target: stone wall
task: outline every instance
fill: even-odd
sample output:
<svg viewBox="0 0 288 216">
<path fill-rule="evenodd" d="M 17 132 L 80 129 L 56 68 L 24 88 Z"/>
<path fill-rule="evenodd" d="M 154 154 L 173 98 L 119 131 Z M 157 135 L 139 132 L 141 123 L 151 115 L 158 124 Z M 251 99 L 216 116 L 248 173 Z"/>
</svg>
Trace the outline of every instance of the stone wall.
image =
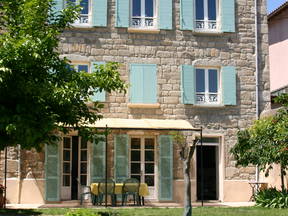
<svg viewBox="0 0 288 216">
<path fill-rule="evenodd" d="M 242 179 L 252 178 L 254 172 L 252 168 L 237 169 L 229 151 L 236 142 L 236 132 L 250 125 L 256 117 L 255 96 L 255 53 L 254 18 L 254 1 L 246 0 L 236 0 L 236 33 L 229 33 L 212 35 L 195 33 L 191 31 L 181 31 L 179 24 L 179 0 L 175 0 L 173 7 L 174 14 L 173 25 L 173 30 L 160 30 L 159 34 L 130 33 L 127 28 L 115 28 L 115 1 L 108 1 L 108 28 L 100 28 L 72 29 L 66 31 L 61 39 L 61 52 L 72 60 L 91 61 L 116 61 L 121 63 L 120 72 L 123 80 L 129 83 L 129 63 L 146 63 L 157 64 L 158 101 L 161 108 L 131 108 L 127 107 L 129 90 L 127 95 L 116 93 L 109 94 L 103 112 L 105 117 L 120 118 L 146 118 L 169 119 L 188 119 L 194 127 L 202 126 L 205 134 L 220 134 L 224 135 L 225 172 L 226 179 Z M 236 66 L 237 74 L 237 106 L 215 107 L 200 107 L 182 104 L 180 100 L 181 91 L 180 68 L 181 64 L 193 64 L 200 60 L 202 64 L 207 65 L 212 62 L 219 63 L 223 66 L 228 65 Z M 268 62 L 268 36 L 266 12 L 266 1 L 259 1 L 259 23 L 261 22 L 259 35 L 260 47 L 259 51 L 260 55 L 260 111 L 267 109 L 270 105 Z"/>
<path fill-rule="evenodd" d="M 44 162 L 45 160 L 43 151 L 38 153 L 38 152 L 34 150 L 21 150 L 20 154 L 18 148 L 10 147 L 7 151 L 7 178 L 18 178 L 19 169 L 20 167 L 21 171 L 21 179 L 30 178 L 32 178 L 43 179 L 45 174 Z M 5 162 L 4 151 L 1 151 L 0 173 L 0 178 L 3 179 L 4 177 L 4 172 Z M 19 167 L 19 161 L 20 159 L 21 166 Z"/>
</svg>

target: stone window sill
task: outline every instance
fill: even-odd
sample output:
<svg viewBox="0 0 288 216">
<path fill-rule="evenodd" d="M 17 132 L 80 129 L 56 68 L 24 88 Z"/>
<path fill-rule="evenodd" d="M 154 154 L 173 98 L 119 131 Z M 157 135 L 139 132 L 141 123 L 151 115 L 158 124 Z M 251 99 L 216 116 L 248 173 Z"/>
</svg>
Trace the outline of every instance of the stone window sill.
<svg viewBox="0 0 288 216">
<path fill-rule="evenodd" d="M 203 30 L 205 31 L 201 30 L 194 30 L 193 33 L 195 35 L 207 35 L 211 36 L 211 35 L 213 36 L 214 35 L 216 36 L 224 34 L 222 31 L 213 31 L 205 30 L 207 31 Z"/>
<path fill-rule="evenodd" d="M 160 108 L 160 104 L 158 103 L 153 104 L 149 104 L 135 103 L 136 104 L 132 103 L 129 103 L 127 104 L 128 108 L 153 108 L 155 109 Z"/>
<path fill-rule="evenodd" d="M 152 34 L 159 34 L 160 32 L 160 30 L 156 29 L 149 29 L 133 28 L 128 28 L 128 32 L 131 33 L 137 33 Z"/>
<path fill-rule="evenodd" d="M 226 106 L 223 104 L 194 104 L 193 106 L 197 107 L 210 108 L 222 108 Z"/>
</svg>

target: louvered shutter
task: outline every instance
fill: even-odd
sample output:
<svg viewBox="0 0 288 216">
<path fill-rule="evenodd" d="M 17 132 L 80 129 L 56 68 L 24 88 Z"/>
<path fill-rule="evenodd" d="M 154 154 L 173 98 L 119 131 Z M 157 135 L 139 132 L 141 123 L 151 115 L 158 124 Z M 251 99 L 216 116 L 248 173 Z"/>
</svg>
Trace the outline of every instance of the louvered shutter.
<svg viewBox="0 0 288 216">
<path fill-rule="evenodd" d="M 222 95 L 223 104 L 226 105 L 235 105 L 237 104 L 236 97 L 236 70 L 234 66 L 224 66 L 226 67 L 222 67 L 221 73 L 222 79 Z"/>
<path fill-rule="evenodd" d="M 170 135 L 160 135 L 159 138 L 159 188 L 159 192 L 158 197 L 160 201 L 169 201 L 173 200 L 173 147 L 172 136 Z"/>
<path fill-rule="evenodd" d="M 130 12 L 129 4 L 129 0 L 116 0 L 116 27 L 129 27 L 129 10 Z"/>
<path fill-rule="evenodd" d="M 160 29 L 164 29 L 171 30 L 172 28 L 172 0 L 159 0 L 159 27 Z"/>
<path fill-rule="evenodd" d="M 107 26 L 107 0 L 92 0 L 92 26 L 98 26 L 103 27 Z"/>
<path fill-rule="evenodd" d="M 151 64 L 131 64 L 130 67 L 130 102 L 133 103 L 157 103 L 157 65 Z"/>
<path fill-rule="evenodd" d="M 235 32 L 235 0 L 221 0 L 220 9 L 221 7 L 221 31 L 226 32 Z"/>
<path fill-rule="evenodd" d="M 45 145 L 45 197 L 46 201 L 60 201 L 60 169 L 59 150 L 59 146 L 57 145 Z"/>
<path fill-rule="evenodd" d="M 91 98 L 91 100 L 95 102 L 95 101 L 104 102 L 106 101 L 106 93 L 103 89 L 100 93 L 100 91 L 97 91 Z M 106 63 L 103 62 L 91 62 L 92 72 L 95 70 L 95 65 L 102 65 Z"/>
<path fill-rule="evenodd" d="M 180 3 L 180 29 L 183 30 L 194 30 L 194 21 L 195 17 L 194 6 L 194 1 L 192 0 L 181 0 Z"/>
<path fill-rule="evenodd" d="M 129 159 L 128 148 L 128 135 L 124 134 L 120 134 L 122 135 L 115 135 L 114 142 L 114 164 L 115 162 L 114 171 L 114 176 L 116 180 L 116 182 L 122 182 L 129 177 L 129 168 L 128 161 L 129 163 L 128 157 Z"/>
<path fill-rule="evenodd" d="M 98 137 L 93 141 L 92 146 L 92 152 L 91 171 L 91 182 L 99 182 L 99 180 L 101 180 L 105 178 L 105 157 L 106 153 L 105 136 L 103 135 L 98 135 Z"/>
<path fill-rule="evenodd" d="M 189 65 L 182 65 L 181 78 L 181 95 L 182 103 L 185 104 L 195 104 L 196 93 L 195 90 L 195 70 L 193 66 Z"/>
</svg>

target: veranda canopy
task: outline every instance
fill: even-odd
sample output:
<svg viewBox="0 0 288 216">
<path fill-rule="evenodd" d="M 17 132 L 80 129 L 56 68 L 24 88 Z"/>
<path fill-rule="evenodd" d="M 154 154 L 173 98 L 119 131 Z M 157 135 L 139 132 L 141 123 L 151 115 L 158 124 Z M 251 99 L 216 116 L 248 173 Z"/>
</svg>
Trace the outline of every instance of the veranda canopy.
<svg viewBox="0 0 288 216">
<path fill-rule="evenodd" d="M 129 129 L 134 130 L 132 129 L 145 130 L 177 130 L 201 130 L 199 129 L 193 128 L 191 124 L 188 121 L 184 120 L 174 120 L 168 119 L 170 120 L 149 119 L 131 119 L 111 118 L 104 118 L 102 119 L 97 121 L 93 124 L 88 125 L 91 127 L 100 128 L 106 128 L 106 126 L 110 129 Z"/>
</svg>

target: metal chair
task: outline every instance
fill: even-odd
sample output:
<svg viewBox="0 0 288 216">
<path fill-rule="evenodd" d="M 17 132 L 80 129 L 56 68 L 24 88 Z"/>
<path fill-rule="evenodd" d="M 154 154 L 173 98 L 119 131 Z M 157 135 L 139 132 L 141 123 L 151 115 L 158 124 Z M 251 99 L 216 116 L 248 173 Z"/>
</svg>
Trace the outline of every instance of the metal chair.
<svg viewBox="0 0 288 216">
<path fill-rule="evenodd" d="M 114 206 L 116 205 L 116 201 L 115 188 L 115 182 L 111 179 L 107 179 L 107 196 L 109 195 L 111 198 L 111 205 Z M 99 182 L 98 188 L 99 198 L 99 204 L 102 205 L 103 199 L 106 194 L 106 180 L 101 180 L 103 181 Z"/>
<path fill-rule="evenodd" d="M 80 187 L 81 191 L 80 198 L 80 205 L 84 204 L 83 203 L 83 199 L 84 201 L 85 196 L 89 196 L 90 195 L 91 202 L 93 203 L 94 198 L 92 192 L 91 194 L 91 190 L 90 186 L 82 185 L 81 184 L 78 179 L 79 178 L 76 178 L 77 182 Z"/>
<path fill-rule="evenodd" d="M 140 198 L 139 193 L 140 181 L 139 183 L 138 179 L 132 178 L 128 179 L 127 178 L 124 182 L 122 190 L 122 205 L 127 204 L 127 201 L 128 195 L 132 195 L 133 196 L 134 204 L 134 206 L 137 202 L 137 205 L 140 205 Z"/>
</svg>

